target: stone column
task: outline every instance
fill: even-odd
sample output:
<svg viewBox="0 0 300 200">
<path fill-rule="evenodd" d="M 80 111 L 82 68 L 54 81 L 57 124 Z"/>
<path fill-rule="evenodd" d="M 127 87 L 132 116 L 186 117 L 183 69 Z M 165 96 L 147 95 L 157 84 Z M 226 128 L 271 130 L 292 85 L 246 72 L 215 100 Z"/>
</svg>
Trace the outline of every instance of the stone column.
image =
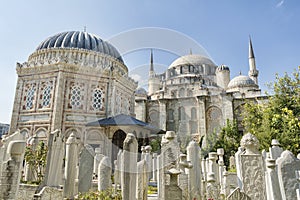
<svg viewBox="0 0 300 200">
<path fill-rule="evenodd" d="M 188 175 L 189 179 L 188 184 L 188 189 L 190 197 L 190 200 L 200 200 L 201 196 L 201 183 L 202 179 L 201 170 L 202 172 L 201 165 L 201 157 L 199 144 L 194 141 L 192 141 L 188 144 L 187 151 L 187 160 L 191 162 L 191 164 L 193 167 L 188 169 Z"/>
<path fill-rule="evenodd" d="M 100 162 L 99 164 L 98 171 L 98 191 L 103 191 L 111 187 L 111 163 L 110 159 L 106 156 L 104 156 Z"/>
<path fill-rule="evenodd" d="M 282 196 L 281 196 L 279 183 L 278 179 L 278 175 L 275 168 L 276 168 L 275 159 L 268 158 L 267 161 L 266 165 L 267 169 L 266 174 L 267 195 L 267 199 L 270 200 L 282 200 Z"/>
<path fill-rule="evenodd" d="M 209 158 L 209 172 L 214 174 L 214 178 L 217 184 L 219 184 L 219 172 L 218 174 L 219 169 L 216 160 L 217 162 L 218 156 L 216 152 L 210 152 L 209 155 L 208 160 Z"/>
<path fill-rule="evenodd" d="M 147 171 L 149 180 L 148 179 L 147 184 L 148 182 L 149 181 L 151 176 L 152 176 L 152 158 L 151 153 L 152 147 L 148 145 L 146 146 L 145 147 L 145 153 L 144 158 L 146 162 L 147 167 Z"/>
<path fill-rule="evenodd" d="M 217 151 L 218 156 L 219 156 L 218 160 L 218 164 L 219 170 L 218 169 L 219 175 L 218 173 L 220 187 L 221 191 L 222 194 L 224 190 L 224 183 L 223 185 L 224 180 L 223 179 L 224 163 L 223 154 L 224 156 L 224 149 L 222 148 L 218 148 Z"/>
<path fill-rule="evenodd" d="M 78 157 L 77 159 L 78 149 L 77 151 L 78 144 L 76 140 L 76 137 L 74 133 L 71 133 L 71 134 L 67 140 L 66 143 L 66 154 L 65 165 L 65 169 L 64 178 L 65 176 L 64 189 L 63 194 L 64 198 L 71 199 L 73 199 L 75 194 L 76 194 L 75 182 L 77 173 L 77 167 Z"/>
<path fill-rule="evenodd" d="M 125 200 L 136 200 L 136 189 L 137 187 L 136 182 L 137 164 L 137 160 L 138 144 L 134 134 L 130 133 L 128 133 L 124 141 L 123 147 L 122 168 L 121 173 L 123 174 L 121 178 L 122 178 L 121 184 L 122 188 L 122 199 Z"/>
<path fill-rule="evenodd" d="M 249 133 L 247 133 L 242 137 L 241 141 L 241 145 L 245 150 L 244 154 L 239 154 L 238 165 L 241 167 L 237 167 L 238 176 L 241 181 L 242 185 L 242 189 L 244 193 L 248 195 L 251 199 L 260 200 L 265 200 L 266 198 L 265 176 L 263 158 L 258 150 L 259 146 L 259 142 L 255 136 Z"/>
<path fill-rule="evenodd" d="M 94 164 L 93 171 L 94 174 L 98 175 L 98 167 L 102 158 L 103 158 L 103 155 L 101 153 L 101 148 L 95 148 Z"/>
<path fill-rule="evenodd" d="M 152 158 L 153 158 L 152 161 L 152 178 L 153 182 L 157 182 L 157 153 L 153 153 Z"/>
<path fill-rule="evenodd" d="M 49 134 L 48 145 L 47 160 L 45 173 L 44 184 L 47 186 L 54 187 L 58 187 L 62 184 L 63 178 L 62 180 L 63 174 L 63 169 L 62 171 L 63 166 L 64 152 L 65 149 L 64 145 L 64 136 L 63 136 L 61 131 L 60 130 L 56 130 L 52 132 Z"/>
<path fill-rule="evenodd" d="M 219 199 L 220 195 L 219 195 L 220 193 L 219 186 L 216 182 L 215 175 L 213 172 L 209 172 L 207 178 L 206 194 L 206 198 L 210 200 L 210 199 L 214 200 L 215 199 Z"/>
<path fill-rule="evenodd" d="M 206 159 L 204 158 L 203 157 L 201 161 L 202 171 L 202 179 L 201 188 L 202 188 L 201 192 L 201 196 L 204 198 L 205 198 L 206 190 L 207 171 L 206 164 Z"/>
</svg>

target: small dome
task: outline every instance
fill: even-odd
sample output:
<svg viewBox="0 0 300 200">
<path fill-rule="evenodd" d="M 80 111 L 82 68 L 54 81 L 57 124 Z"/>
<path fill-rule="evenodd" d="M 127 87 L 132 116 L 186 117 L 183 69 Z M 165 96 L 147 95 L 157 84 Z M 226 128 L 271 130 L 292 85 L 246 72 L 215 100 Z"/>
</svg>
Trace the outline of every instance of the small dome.
<svg viewBox="0 0 300 200">
<path fill-rule="evenodd" d="M 96 35 L 85 32 L 79 31 L 69 31 L 67 32 L 62 32 L 48 38 L 42 42 L 40 44 L 36 49 L 38 52 L 38 50 L 54 48 L 76 48 L 89 50 L 94 51 L 101 53 L 106 54 L 115 58 L 121 62 L 123 63 L 123 60 L 116 48 L 109 43 L 103 40 L 97 36 Z"/>
<path fill-rule="evenodd" d="M 180 57 L 173 62 L 169 67 L 169 69 L 170 69 L 177 66 L 184 65 L 191 65 L 196 66 L 205 64 L 206 65 L 216 66 L 216 64 L 210 59 L 204 56 L 200 55 L 188 54 L 190 55 L 187 55 Z"/>
<path fill-rule="evenodd" d="M 231 80 L 228 85 L 228 89 L 232 88 L 243 87 L 249 87 L 253 86 L 254 87 L 258 87 L 255 83 L 250 77 L 244 75 L 240 75 L 236 77 Z"/>
<path fill-rule="evenodd" d="M 147 97 L 147 92 L 144 88 L 141 87 L 137 89 L 136 88 L 135 95 L 146 95 Z"/>
<path fill-rule="evenodd" d="M 230 71 L 229 67 L 225 65 L 221 65 L 219 66 L 218 66 L 216 70 L 219 71 Z"/>
</svg>

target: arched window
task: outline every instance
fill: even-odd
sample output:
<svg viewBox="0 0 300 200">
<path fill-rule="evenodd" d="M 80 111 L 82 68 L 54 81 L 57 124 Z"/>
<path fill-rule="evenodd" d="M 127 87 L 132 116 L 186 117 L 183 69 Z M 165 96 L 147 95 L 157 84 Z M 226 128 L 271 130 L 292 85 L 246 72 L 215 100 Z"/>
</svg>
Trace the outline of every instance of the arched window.
<svg viewBox="0 0 300 200">
<path fill-rule="evenodd" d="M 82 97 L 81 91 L 81 87 L 78 85 L 73 85 L 71 88 L 70 104 L 72 108 L 78 108 L 80 107 L 82 103 L 81 102 L 81 95 Z"/>
<path fill-rule="evenodd" d="M 41 106 L 42 108 L 49 107 L 51 100 L 51 93 L 52 87 L 51 83 L 47 83 L 42 90 L 42 99 Z"/>
<path fill-rule="evenodd" d="M 181 106 L 180 108 L 179 106 L 178 113 L 179 120 L 185 120 L 185 108 Z"/>
<path fill-rule="evenodd" d="M 35 90 L 36 90 L 34 85 L 31 85 L 28 89 L 26 95 L 26 100 L 25 109 L 28 110 L 32 109 L 33 107 L 34 100 L 35 96 Z"/>
<path fill-rule="evenodd" d="M 98 89 L 94 89 L 93 94 L 93 100 L 92 105 L 94 110 L 101 110 L 103 107 L 103 94 L 102 90 L 97 88 Z"/>
</svg>

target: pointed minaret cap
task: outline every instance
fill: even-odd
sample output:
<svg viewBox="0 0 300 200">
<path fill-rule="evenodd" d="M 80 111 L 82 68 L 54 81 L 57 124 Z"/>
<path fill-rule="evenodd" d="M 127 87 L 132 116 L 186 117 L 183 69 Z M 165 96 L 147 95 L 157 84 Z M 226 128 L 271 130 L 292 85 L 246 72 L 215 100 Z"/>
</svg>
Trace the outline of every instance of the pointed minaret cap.
<svg viewBox="0 0 300 200">
<path fill-rule="evenodd" d="M 251 37 L 249 34 L 249 58 L 255 58 L 253 49 L 252 44 Z"/>
<path fill-rule="evenodd" d="M 150 71 L 154 71 L 153 60 L 153 52 L 151 48 L 150 61 Z"/>
</svg>

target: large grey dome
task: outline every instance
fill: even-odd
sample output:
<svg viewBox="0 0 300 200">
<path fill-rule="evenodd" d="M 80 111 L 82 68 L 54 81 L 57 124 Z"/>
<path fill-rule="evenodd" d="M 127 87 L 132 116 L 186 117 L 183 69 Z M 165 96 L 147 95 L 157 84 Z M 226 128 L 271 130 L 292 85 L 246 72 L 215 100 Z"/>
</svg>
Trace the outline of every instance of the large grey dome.
<svg viewBox="0 0 300 200">
<path fill-rule="evenodd" d="M 36 50 L 48 49 L 53 48 L 75 48 L 84 49 L 106 54 L 111 56 L 117 59 L 123 63 L 123 60 L 116 48 L 109 43 L 105 41 L 104 41 L 96 35 L 85 32 L 79 31 L 68 31 L 66 32 L 62 32 L 48 38 L 42 42 L 40 44 L 37 48 Z"/>
<path fill-rule="evenodd" d="M 212 66 L 216 66 L 212 60 L 204 56 L 195 54 L 190 54 L 188 55 L 182 56 L 175 60 L 169 67 L 169 69 L 170 69 L 177 66 L 184 65 L 191 65 L 196 66 L 205 64 L 206 65 Z"/>
</svg>

